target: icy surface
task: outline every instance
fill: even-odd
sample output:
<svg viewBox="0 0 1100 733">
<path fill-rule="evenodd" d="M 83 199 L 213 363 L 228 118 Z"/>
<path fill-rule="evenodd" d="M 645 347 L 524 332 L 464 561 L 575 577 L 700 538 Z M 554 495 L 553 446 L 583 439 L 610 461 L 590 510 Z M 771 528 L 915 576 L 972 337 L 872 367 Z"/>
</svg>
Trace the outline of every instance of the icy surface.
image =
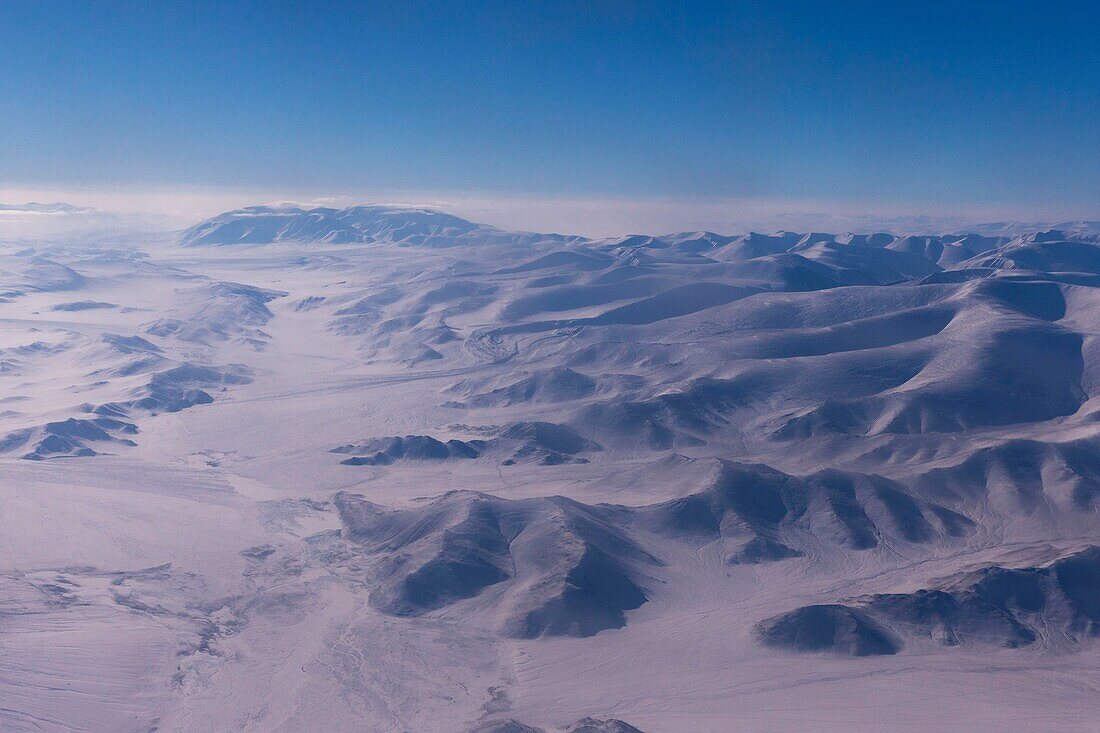
<svg viewBox="0 0 1100 733">
<path fill-rule="evenodd" d="M 151 236 L 134 246 L 83 241 L 0 244 L 0 730 L 9 731 L 714 731 L 1095 731 L 1099 713 L 1100 559 L 1096 510 L 1100 483 L 1100 245 L 1089 226 L 1008 236 L 998 230 L 902 237 L 881 233 L 674 234 L 601 240 L 503 231 L 430 210 L 361 205 L 350 209 L 254 207 L 221 215 L 171 239 Z"/>
</svg>

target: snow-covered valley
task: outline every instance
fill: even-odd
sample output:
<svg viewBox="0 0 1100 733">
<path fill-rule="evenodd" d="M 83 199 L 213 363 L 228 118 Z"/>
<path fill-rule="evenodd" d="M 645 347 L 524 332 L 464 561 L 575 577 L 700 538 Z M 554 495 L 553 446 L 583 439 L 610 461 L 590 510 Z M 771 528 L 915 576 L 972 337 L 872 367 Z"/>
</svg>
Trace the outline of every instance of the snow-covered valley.
<svg viewBox="0 0 1100 733">
<path fill-rule="evenodd" d="M 725 236 L 705 232 L 610 239 L 508 232 L 428 210 L 372 206 L 344 209 L 254 208 L 225 213 L 186 232 L 113 241 L 11 242 L 0 245 L 0 729 L 16 731 L 647 731 L 1094 731 L 1100 716 L 1100 526 L 1100 236 L 1094 222 L 1017 235 L 784 234 Z"/>
</svg>

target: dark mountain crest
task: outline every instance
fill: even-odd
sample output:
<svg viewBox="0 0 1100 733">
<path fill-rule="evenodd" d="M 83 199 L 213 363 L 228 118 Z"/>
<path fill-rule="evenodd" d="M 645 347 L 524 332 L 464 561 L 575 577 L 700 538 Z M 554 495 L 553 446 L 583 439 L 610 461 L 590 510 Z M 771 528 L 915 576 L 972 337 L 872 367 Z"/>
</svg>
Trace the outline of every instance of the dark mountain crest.
<svg viewBox="0 0 1100 733">
<path fill-rule="evenodd" d="M 508 635 L 521 638 L 545 636 L 587 636 L 626 624 L 624 613 L 645 603 L 646 569 L 661 564 L 617 526 L 618 508 L 586 505 L 562 497 L 508 500 L 474 492 L 450 492 L 419 508 L 389 511 L 343 491 L 335 501 L 350 539 L 381 555 L 375 578 L 378 584 L 369 596 L 371 604 L 388 615 L 418 616 L 479 595 L 497 584 L 513 581 L 503 601 L 502 629 Z"/>
<path fill-rule="evenodd" d="M 821 652 L 849 656 L 898 653 L 904 646 L 989 647 L 1017 648 L 1040 644 L 1049 647 L 1080 647 L 1100 635 L 1100 547 L 1091 546 L 1042 565 L 1019 568 L 993 566 L 954 575 L 937 586 L 906 593 L 874 594 L 837 604 L 806 606 L 762 621 L 756 628 L 760 640 L 764 645 L 801 652 Z"/>
</svg>

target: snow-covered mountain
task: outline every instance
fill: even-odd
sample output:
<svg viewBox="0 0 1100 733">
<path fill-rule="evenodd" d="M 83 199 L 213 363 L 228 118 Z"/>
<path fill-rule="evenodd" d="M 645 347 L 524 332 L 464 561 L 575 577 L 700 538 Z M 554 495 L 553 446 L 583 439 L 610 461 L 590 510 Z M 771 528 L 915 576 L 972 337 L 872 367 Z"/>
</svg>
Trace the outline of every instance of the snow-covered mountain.
<svg viewBox="0 0 1100 733">
<path fill-rule="evenodd" d="M 428 209 L 362 206 L 348 208 L 248 207 L 193 226 L 178 243 L 128 247 L 23 245 L 0 247 L 0 474 L 0 589 L 0 729 L 13 730 L 707 731 L 886 731 L 882 710 L 920 730 L 1089 730 L 1100 709 L 1089 681 L 1100 668 L 1100 530 L 1095 523 L 1100 491 L 1100 249 L 1093 221 L 1030 231 L 999 224 L 951 234 L 695 232 L 600 239 L 503 231 Z"/>
<path fill-rule="evenodd" d="M 227 212 L 198 224 L 183 233 L 181 243 L 186 246 L 284 242 L 304 242 L 331 243 L 420 241 L 434 237 L 455 237 L 470 233 L 478 226 L 457 217 L 427 209 L 404 208 L 364 205 L 341 209 L 321 207 L 303 208 L 292 206 L 256 206 Z"/>
<path fill-rule="evenodd" d="M 223 213 L 186 230 L 180 240 L 183 246 L 247 244 L 287 242 L 322 244 L 375 243 L 393 243 L 427 246 L 454 246 L 475 241 L 500 241 L 518 243 L 533 239 L 546 239 L 545 235 L 532 235 L 503 232 L 487 225 L 478 225 L 456 216 L 428 208 L 400 207 L 368 204 L 339 209 L 320 207 L 303 208 L 296 206 L 254 206 Z M 557 237 L 564 241 L 574 239 Z"/>
</svg>

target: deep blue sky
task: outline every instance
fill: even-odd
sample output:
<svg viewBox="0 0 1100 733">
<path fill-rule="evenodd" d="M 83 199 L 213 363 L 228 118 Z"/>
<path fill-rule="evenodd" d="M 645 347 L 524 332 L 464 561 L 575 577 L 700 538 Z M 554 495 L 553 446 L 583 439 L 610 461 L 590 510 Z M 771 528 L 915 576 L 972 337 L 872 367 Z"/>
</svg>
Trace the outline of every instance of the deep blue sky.
<svg viewBox="0 0 1100 733">
<path fill-rule="evenodd" d="M 246 186 L 323 193 L 369 190 L 519 192 L 532 195 L 730 197 L 910 203 L 929 207 L 1003 205 L 1098 214 L 1100 189 L 1100 1 L 877 2 L 489 3 L 78 2 L 0 2 L 0 186 Z"/>
</svg>

